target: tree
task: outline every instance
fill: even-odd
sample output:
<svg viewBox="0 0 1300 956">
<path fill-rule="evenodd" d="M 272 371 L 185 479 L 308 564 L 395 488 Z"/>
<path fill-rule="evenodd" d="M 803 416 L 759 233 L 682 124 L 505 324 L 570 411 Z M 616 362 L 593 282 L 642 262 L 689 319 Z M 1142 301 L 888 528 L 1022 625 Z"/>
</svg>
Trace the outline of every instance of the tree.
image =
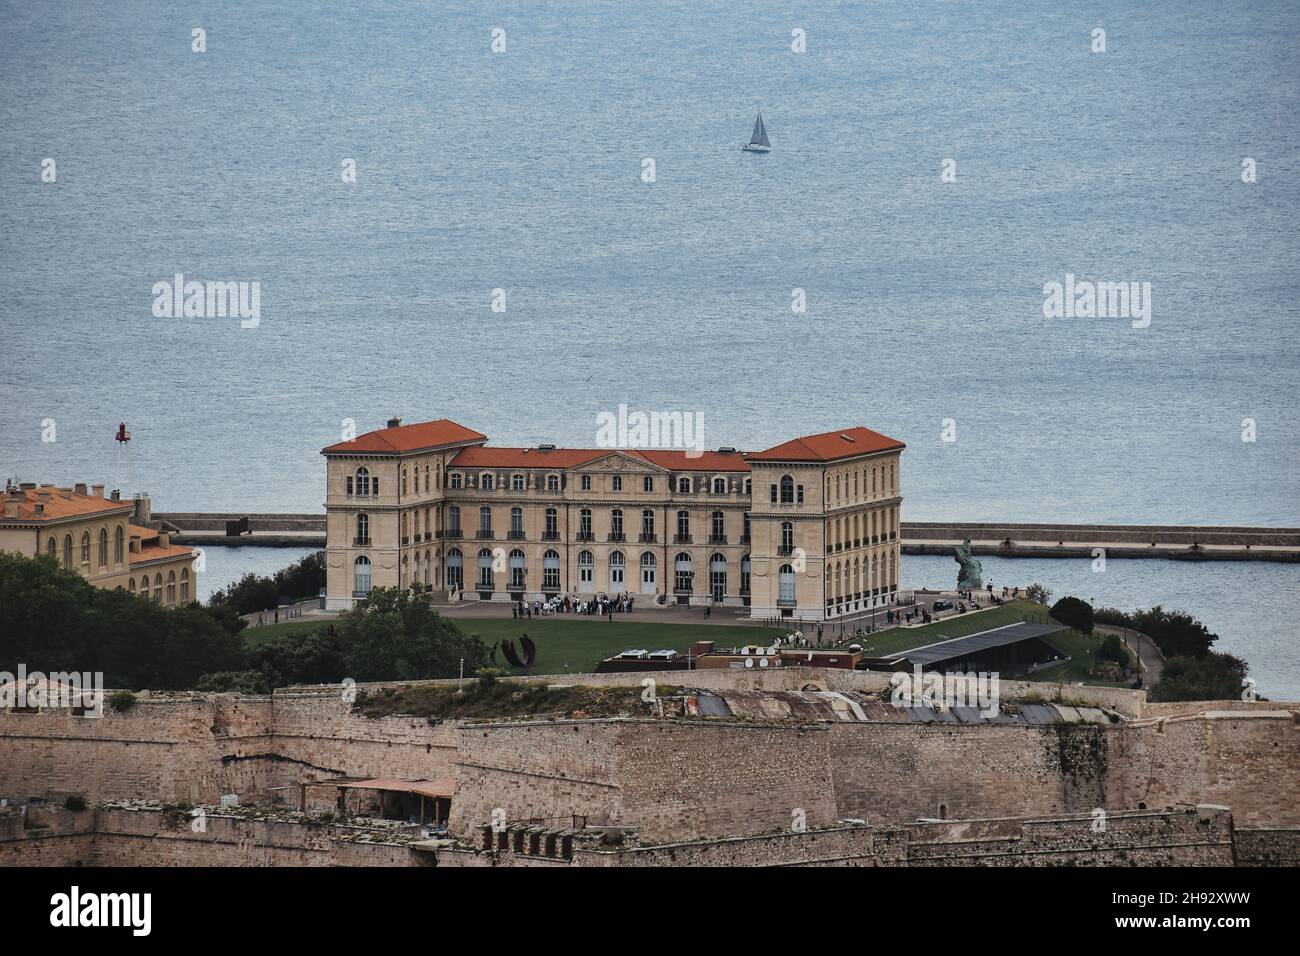
<svg viewBox="0 0 1300 956">
<path fill-rule="evenodd" d="M 196 604 L 169 608 L 119 589 L 99 589 L 72 571 L 65 570 L 49 555 L 32 558 L 0 552 L 0 669 L 14 671 L 21 662 L 31 671 L 102 672 L 107 687 L 171 689 L 190 688 L 202 673 L 240 666 L 243 659 L 242 640 L 230 632 L 205 608 Z"/>
<path fill-rule="evenodd" d="M 1052 595 L 1050 590 L 1040 583 L 1036 582 L 1026 587 L 1026 595 L 1030 601 L 1046 605 L 1050 600 Z"/>
<path fill-rule="evenodd" d="M 477 637 L 466 635 L 450 621 L 437 614 L 426 600 L 403 590 L 376 588 L 353 610 L 343 614 L 338 621 L 338 635 L 347 657 L 348 676 L 359 681 L 442 678 L 458 676 L 462 658 L 468 674 L 487 663 L 487 649 Z"/>
<path fill-rule="evenodd" d="M 281 598 L 300 599 L 317 597 L 325 582 L 325 556 L 323 551 L 316 551 L 269 577 L 249 572 L 236 582 L 214 592 L 209 599 L 209 606 L 227 609 L 239 616 L 277 607 Z"/>
<path fill-rule="evenodd" d="M 1094 620 L 1093 609 L 1091 605 L 1081 599 L 1070 596 L 1062 597 L 1051 609 L 1050 613 L 1053 618 L 1083 633 L 1088 634 L 1092 633 Z"/>
<path fill-rule="evenodd" d="M 1180 656 L 1167 659 L 1160 681 L 1148 692 L 1153 701 L 1229 700 L 1240 698 L 1248 671 L 1246 662 L 1230 654 L 1210 651 L 1198 656 Z"/>
</svg>

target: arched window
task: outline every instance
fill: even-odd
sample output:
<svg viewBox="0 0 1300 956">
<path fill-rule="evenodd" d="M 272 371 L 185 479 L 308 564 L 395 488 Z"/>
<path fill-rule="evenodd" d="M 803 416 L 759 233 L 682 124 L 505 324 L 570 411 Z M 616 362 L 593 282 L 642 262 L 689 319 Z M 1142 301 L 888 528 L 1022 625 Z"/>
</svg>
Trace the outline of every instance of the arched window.
<svg viewBox="0 0 1300 956">
<path fill-rule="evenodd" d="M 407 470 L 404 466 L 401 470 L 400 480 L 401 479 L 401 493 L 404 497 L 406 495 L 408 486 L 407 481 Z"/>
<path fill-rule="evenodd" d="M 50 537 L 47 542 L 47 554 L 51 557 L 56 557 L 57 553 L 57 545 L 54 537 Z"/>
<path fill-rule="evenodd" d="M 525 556 L 523 550 L 515 549 L 510 552 L 509 559 L 510 585 L 511 590 L 519 591 L 525 589 L 526 577 Z"/>
<path fill-rule="evenodd" d="M 363 555 L 356 558 L 354 564 L 354 597 L 366 597 L 372 588 L 371 563 L 368 557 Z"/>
<path fill-rule="evenodd" d="M 369 519 L 367 514 L 362 513 L 357 515 L 357 532 L 354 546 L 366 546 L 370 544 L 369 529 Z"/>
<path fill-rule="evenodd" d="M 560 489 L 560 476 L 555 474 L 549 474 L 546 479 L 546 490 L 549 492 L 558 492 Z"/>
<path fill-rule="evenodd" d="M 624 583 L 625 555 L 619 551 L 614 551 L 609 556 L 609 583 L 611 591 L 617 591 Z"/>
<path fill-rule="evenodd" d="M 642 593 L 656 593 L 657 589 L 656 560 L 655 555 L 648 551 L 642 553 L 640 558 L 641 588 Z"/>
<path fill-rule="evenodd" d="M 560 587 L 560 556 L 556 550 L 547 550 L 543 557 L 543 591 L 558 591 Z"/>
<path fill-rule="evenodd" d="M 155 574 L 154 585 L 154 599 L 157 603 L 161 604 L 163 600 L 163 580 L 160 572 Z"/>
<path fill-rule="evenodd" d="M 726 590 L 726 559 L 722 554 L 716 553 L 711 556 L 709 563 L 710 583 L 710 594 L 714 601 L 721 601 L 725 598 Z"/>
<path fill-rule="evenodd" d="M 873 556 L 871 560 L 871 572 L 870 579 L 873 594 L 877 593 L 880 587 L 878 556 Z"/>
<path fill-rule="evenodd" d="M 578 556 L 579 584 L 587 586 L 585 589 L 590 591 L 590 587 L 594 582 L 594 556 L 591 551 L 583 550 Z"/>
<path fill-rule="evenodd" d="M 871 470 L 871 494 L 873 498 L 877 495 L 877 470 L 874 465 Z"/>
<path fill-rule="evenodd" d="M 431 553 L 427 550 L 424 554 L 424 562 L 423 583 L 427 588 L 431 583 Z M 428 479 L 426 475 L 426 490 L 428 486 Z"/>
<path fill-rule="evenodd" d="M 175 571 L 169 571 L 167 582 L 167 605 L 173 605 L 176 603 L 176 576 Z"/>
<path fill-rule="evenodd" d="M 796 602 L 795 591 L 795 574 L 792 566 L 787 564 L 780 567 L 778 578 L 779 587 L 778 594 L 778 606 L 794 606 Z"/>
<path fill-rule="evenodd" d="M 124 559 L 124 528 L 120 525 L 115 529 L 114 536 L 114 564 L 119 565 L 123 563 Z"/>
<path fill-rule="evenodd" d="M 91 539 L 88 531 L 83 531 L 80 543 L 80 562 L 85 565 L 89 565 L 91 560 Z"/>
<path fill-rule="evenodd" d="M 430 466 L 426 463 L 424 466 L 424 481 L 425 493 L 427 494 L 431 491 L 430 478 Z M 426 566 L 427 568 L 427 561 Z"/>
<path fill-rule="evenodd" d="M 692 592 L 693 576 L 693 568 L 691 555 L 686 552 L 680 552 L 675 556 L 674 565 L 675 576 L 674 581 L 674 592 L 688 594 Z"/>
<path fill-rule="evenodd" d="M 715 477 L 713 480 L 713 494 L 726 494 L 727 488 L 726 483 L 726 479 L 721 477 Z"/>
<path fill-rule="evenodd" d="M 63 548 L 63 564 L 64 568 L 71 570 L 73 566 L 73 543 L 71 535 L 67 534 L 64 539 Z"/>
<path fill-rule="evenodd" d="M 452 589 L 463 589 L 463 555 L 459 548 L 454 548 L 448 553 L 447 562 L 447 588 Z"/>
<path fill-rule="evenodd" d="M 355 493 L 359 496 L 369 496 L 371 492 L 370 474 L 367 468 L 363 466 L 358 468 L 355 475 Z"/>
<path fill-rule="evenodd" d="M 681 493 L 691 493 L 692 489 L 692 481 L 690 476 L 680 476 L 678 480 L 678 491 Z"/>
<path fill-rule="evenodd" d="M 189 603 L 190 585 L 190 573 L 188 568 L 182 568 L 180 579 L 180 598 L 182 603 Z"/>
<path fill-rule="evenodd" d="M 485 548 L 479 551 L 478 556 L 479 577 L 478 586 L 479 590 L 492 590 L 494 586 L 493 552 Z"/>
<path fill-rule="evenodd" d="M 108 565 L 108 556 L 109 552 L 108 545 L 109 540 L 107 528 L 101 528 L 99 532 L 98 541 L 98 566 L 105 569 Z"/>
<path fill-rule="evenodd" d="M 480 486 L 483 490 L 493 490 L 495 486 L 495 481 L 493 473 L 484 473 L 481 475 Z"/>
<path fill-rule="evenodd" d="M 137 590 L 136 583 L 134 578 L 130 578 L 128 581 L 128 593 L 135 595 Z"/>
<path fill-rule="evenodd" d="M 779 484 L 779 490 L 780 494 L 779 501 L 783 504 L 793 504 L 795 499 L 794 490 L 794 482 L 792 476 L 788 475 L 781 476 Z"/>
<path fill-rule="evenodd" d="M 418 496 L 420 492 L 420 468 L 418 464 L 412 468 L 413 493 Z"/>
</svg>

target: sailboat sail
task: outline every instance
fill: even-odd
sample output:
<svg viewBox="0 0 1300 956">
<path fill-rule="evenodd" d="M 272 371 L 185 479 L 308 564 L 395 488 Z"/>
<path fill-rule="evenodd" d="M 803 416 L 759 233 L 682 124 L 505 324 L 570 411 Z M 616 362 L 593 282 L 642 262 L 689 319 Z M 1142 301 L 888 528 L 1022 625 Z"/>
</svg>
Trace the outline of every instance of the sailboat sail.
<svg viewBox="0 0 1300 956">
<path fill-rule="evenodd" d="M 760 112 L 757 116 L 753 132 L 751 138 L 751 144 L 767 147 L 771 147 L 768 139 L 764 123 Z"/>
</svg>

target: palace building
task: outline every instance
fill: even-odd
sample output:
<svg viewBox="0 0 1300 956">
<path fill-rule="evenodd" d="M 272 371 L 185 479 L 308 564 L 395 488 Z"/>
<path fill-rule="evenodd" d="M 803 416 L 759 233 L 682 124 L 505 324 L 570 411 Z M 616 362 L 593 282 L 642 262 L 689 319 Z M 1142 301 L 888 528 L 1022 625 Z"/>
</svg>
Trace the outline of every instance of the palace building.
<svg viewBox="0 0 1300 956">
<path fill-rule="evenodd" d="M 376 586 L 427 589 L 451 600 L 532 601 L 558 596 L 628 595 L 646 601 L 749 607 L 752 618 L 784 617 L 812 621 L 852 617 L 892 601 L 898 587 L 900 510 L 899 469 L 904 443 L 860 426 L 797 438 L 759 452 L 633 449 L 503 448 L 489 446 L 485 435 L 446 419 L 408 425 L 392 418 L 386 427 L 322 449 L 327 461 L 327 607 L 346 609 Z"/>
<path fill-rule="evenodd" d="M 14 552 L 30 557 L 43 553 L 55 558 L 64 568 L 79 573 L 97 587 L 123 589 L 166 605 L 181 605 L 197 600 L 197 574 L 194 568 L 195 549 L 170 543 L 168 532 L 151 528 L 150 501 L 144 496 L 123 500 L 117 490 L 105 497 L 103 485 L 62 487 L 11 482 L 5 487 L 0 525 L 0 551 Z"/>
</svg>

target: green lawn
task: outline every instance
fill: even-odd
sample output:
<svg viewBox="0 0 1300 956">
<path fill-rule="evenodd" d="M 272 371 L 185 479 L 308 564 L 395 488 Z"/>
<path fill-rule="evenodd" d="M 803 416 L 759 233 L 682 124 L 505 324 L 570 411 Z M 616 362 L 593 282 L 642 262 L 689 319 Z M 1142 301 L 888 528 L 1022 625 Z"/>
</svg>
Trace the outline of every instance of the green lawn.
<svg viewBox="0 0 1300 956">
<path fill-rule="evenodd" d="M 1050 682 L 1084 683 L 1101 686 L 1128 687 L 1128 682 L 1111 682 L 1095 680 L 1091 676 L 1095 661 L 1096 652 L 1106 635 L 1097 632 L 1087 635 L 1070 628 L 1043 638 L 1049 643 L 1072 659 L 1067 663 L 1025 675 L 1010 675 L 1008 679 Z"/>
<path fill-rule="evenodd" d="M 526 620 L 492 618 L 457 619 L 456 623 L 465 632 L 478 635 L 488 646 L 505 639 L 513 640 L 519 650 L 519 636 L 525 632 L 537 644 L 537 659 L 531 671 L 536 674 L 561 674 L 567 672 L 591 672 L 599 661 L 630 648 L 649 650 L 670 649 L 684 651 L 697 641 L 712 640 L 721 648 L 757 643 L 767 645 L 776 637 L 787 633 L 785 629 L 756 626 L 734 626 L 667 623 L 620 619 L 611 622 L 603 618 L 588 619 L 571 614 Z M 497 666 L 513 671 L 498 649 Z"/>
<path fill-rule="evenodd" d="M 630 648 L 687 650 L 695 641 L 714 640 L 719 648 L 758 643 L 768 646 L 774 638 L 788 632 L 783 628 L 668 623 L 631 619 L 618 614 L 614 623 L 599 617 L 587 618 L 572 614 L 520 620 L 505 618 L 448 618 L 465 632 L 476 635 L 488 646 L 506 639 L 513 640 L 522 657 L 518 637 L 525 632 L 537 643 L 538 654 L 532 674 L 561 674 L 567 672 L 592 672 L 599 661 Z M 296 620 L 246 629 L 242 633 L 249 647 L 256 647 L 287 634 L 298 634 L 327 626 L 331 621 Z M 502 653 L 498 649 L 497 666 L 511 671 Z"/>
<path fill-rule="evenodd" d="M 1046 607 L 1023 599 L 977 612 L 971 612 L 913 628 L 898 628 L 872 634 L 857 640 L 868 656 L 879 657 L 1019 622 L 1027 616 L 1032 620 L 1047 621 L 1048 615 Z"/>
</svg>

